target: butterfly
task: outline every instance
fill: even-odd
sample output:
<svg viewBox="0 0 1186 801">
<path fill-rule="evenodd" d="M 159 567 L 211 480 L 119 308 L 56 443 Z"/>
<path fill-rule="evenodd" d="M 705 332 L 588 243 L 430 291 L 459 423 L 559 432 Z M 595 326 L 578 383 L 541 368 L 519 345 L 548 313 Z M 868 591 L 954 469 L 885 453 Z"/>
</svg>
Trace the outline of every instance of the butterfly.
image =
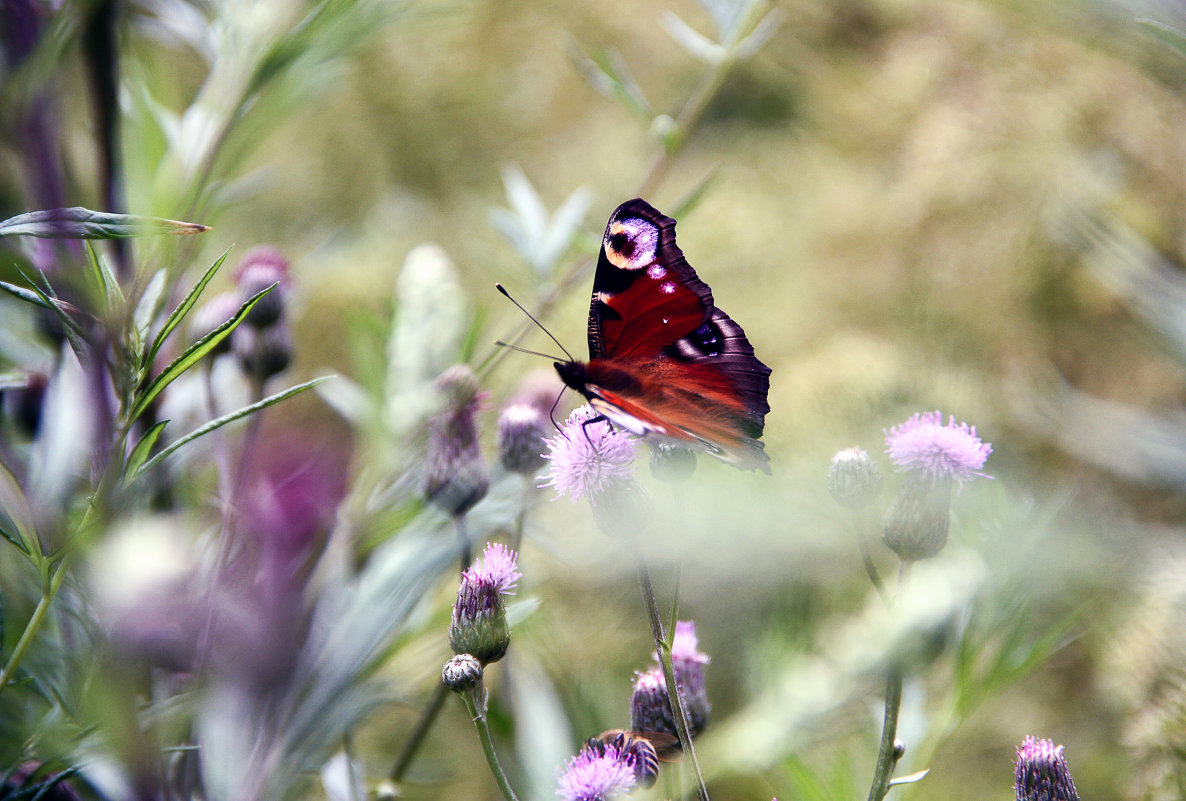
<svg viewBox="0 0 1186 801">
<path fill-rule="evenodd" d="M 620 204 L 607 223 L 594 278 L 588 325 L 589 362 L 559 361 L 554 365 L 564 384 L 582 394 L 600 415 L 641 437 L 653 436 L 678 446 L 703 450 L 739 468 L 771 471 L 761 438 L 767 412 L 770 369 L 758 359 L 742 328 L 714 304 L 711 290 L 697 275 L 676 243 L 675 222 L 640 198 Z"/>
</svg>

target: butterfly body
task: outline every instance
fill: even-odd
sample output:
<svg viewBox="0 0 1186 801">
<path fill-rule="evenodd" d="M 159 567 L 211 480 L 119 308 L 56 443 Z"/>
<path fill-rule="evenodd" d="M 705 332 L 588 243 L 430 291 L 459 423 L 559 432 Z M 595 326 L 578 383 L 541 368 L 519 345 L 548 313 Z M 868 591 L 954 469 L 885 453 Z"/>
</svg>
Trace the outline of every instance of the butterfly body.
<svg viewBox="0 0 1186 801">
<path fill-rule="evenodd" d="M 606 229 L 594 279 L 588 331 L 590 361 L 556 362 L 556 370 L 565 384 L 581 393 L 600 414 L 639 436 L 655 436 L 681 446 L 702 449 L 738 467 L 770 471 L 761 440 L 766 414 L 770 369 L 758 360 L 741 327 L 714 305 L 712 293 L 686 261 L 675 240 L 675 222 L 639 198 L 622 204 L 612 215 Z"/>
</svg>

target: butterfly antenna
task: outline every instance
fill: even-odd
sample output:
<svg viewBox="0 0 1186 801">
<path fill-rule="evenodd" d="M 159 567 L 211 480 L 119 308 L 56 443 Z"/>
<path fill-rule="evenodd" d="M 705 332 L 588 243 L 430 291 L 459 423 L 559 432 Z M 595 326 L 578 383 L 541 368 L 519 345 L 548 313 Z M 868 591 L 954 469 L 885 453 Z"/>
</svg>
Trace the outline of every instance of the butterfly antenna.
<svg viewBox="0 0 1186 801">
<path fill-rule="evenodd" d="M 494 344 L 500 347 L 505 347 L 520 353 L 543 357 L 555 361 L 564 361 L 554 355 L 528 349 L 500 340 L 496 340 Z"/>
<path fill-rule="evenodd" d="M 560 341 L 535 317 L 531 313 L 509 294 L 509 293 L 500 283 L 496 283 L 496 289 L 515 305 L 553 341 L 561 350 L 567 356 L 569 361 L 575 361 L 574 357 L 570 354 Z"/>
</svg>

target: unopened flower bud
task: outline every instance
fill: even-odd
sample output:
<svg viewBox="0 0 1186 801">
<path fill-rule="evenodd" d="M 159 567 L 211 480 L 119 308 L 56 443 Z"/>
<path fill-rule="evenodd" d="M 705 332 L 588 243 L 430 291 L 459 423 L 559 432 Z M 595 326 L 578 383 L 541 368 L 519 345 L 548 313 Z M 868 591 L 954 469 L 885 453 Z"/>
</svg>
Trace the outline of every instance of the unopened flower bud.
<svg viewBox="0 0 1186 801">
<path fill-rule="evenodd" d="M 636 731 L 659 732 L 678 738 L 678 733 L 662 670 L 657 667 L 635 674 L 631 704 L 632 721 L 631 728 Z"/>
<path fill-rule="evenodd" d="M 883 539 L 887 546 L 897 554 L 902 561 L 910 562 L 936 556 L 946 544 L 950 523 L 951 495 L 951 483 L 949 479 L 908 476 L 886 514 L 883 527 Z"/>
<path fill-rule="evenodd" d="M 1015 801 L 1078 801 L 1079 797 L 1063 754 L 1063 746 L 1056 746 L 1053 741 L 1027 736 L 1018 750 L 1015 771 Z"/>
<path fill-rule="evenodd" d="M 244 256 L 236 273 L 236 279 L 241 303 L 272 285 L 273 289 L 255 304 L 244 319 L 244 324 L 262 329 L 275 325 L 282 319 L 291 282 L 289 274 L 289 261 L 276 249 L 269 246 L 258 246 L 248 251 Z"/>
<path fill-rule="evenodd" d="M 499 544 L 488 544 L 482 557 L 463 573 L 460 580 L 449 633 L 450 646 L 456 654 L 470 654 L 484 665 L 497 661 L 504 656 L 509 645 L 510 633 L 502 596 L 511 594 L 521 574 L 517 570 L 517 556 L 515 552 Z"/>
<path fill-rule="evenodd" d="M 882 488 L 883 480 L 879 468 L 866 451 L 858 447 L 854 447 L 837 452 L 831 462 L 828 475 L 829 490 L 832 496 L 839 504 L 854 510 L 866 507 L 878 496 Z"/>
<path fill-rule="evenodd" d="M 467 365 L 457 365 L 444 372 L 437 381 L 437 390 L 443 401 L 443 409 L 429 422 L 429 436 L 423 494 L 427 500 L 452 515 L 462 515 L 486 495 L 489 485 L 489 473 L 480 451 L 475 419 L 482 397 L 476 377 Z"/>
<path fill-rule="evenodd" d="M 478 686 L 482 679 L 483 673 L 482 662 L 472 655 L 467 653 L 453 655 L 445 664 L 442 671 L 442 682 L 448 689 L 459 693 L 464 692 Z"/>
<path fill-rule="evenodd" d="M 528 403 L 516 402 L 506 407 L 499 418 L 498 427 L 498 450 L 501 463 L 508 471 L 525 475 L 535 475 L 545 464 L 543 453 L 546 447 L 545 440 L 549 430 L 548 420 L 539 408 Z"/>
<path fill-rule="evenodd" d="M 292 358 L 292 345 L 291 336 L 286 325 L 280 324 L 262 328 L 240 325 L 231 336 L 232 349 L 245 373 L 262 382 L 283 371 L 290 365 Z"/>
<path fill-rule="evenodd" d="M 652 447 L 649 462 L 651 473 L 660 480 L 670 483 L 680 483 L 691 477 L 696 468 L 696 454 L 692 450 L 665 442 L 660 442 Z"/>
</svg>

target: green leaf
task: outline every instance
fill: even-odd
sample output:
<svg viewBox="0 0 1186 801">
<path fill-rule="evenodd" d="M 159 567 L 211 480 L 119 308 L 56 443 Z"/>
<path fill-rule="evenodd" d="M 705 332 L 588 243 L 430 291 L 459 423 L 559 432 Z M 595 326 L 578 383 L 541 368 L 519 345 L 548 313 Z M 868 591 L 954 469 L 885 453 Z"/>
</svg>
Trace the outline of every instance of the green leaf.
<svg viewBox="0 0 1186 801">
<path fill-rule="evenodd" d="M 144 366 L 150 365 L 167 338 L 191 310 L 196 303 L 206 286 L 224 262 L 229 253 L 229 249 L 221 255 L 206 272 L 168 317 L 145 357 Z"/>
<path fill-rule="evenodd" d="M 922 779 L 931 771 L 927 768 L 908 775 L 892 778 L 888 783 L 889 786 L 893 786 L 918 782 Z"/>
<path fill-rule="evenodd" d="M 135 403 L 128 417 L 128 422 L 132 422 L 140 416 L 163 389 L 196 364 L 225 338 L 230 335 L 257 302 L 276 286 L 273 284 L 250 298 L 243 304 L 232 318 L 197 341 L 149 383 Z"/>
<path fill-rule="evenodd" d="M 162 268 L 156 271 L 146 285 L 140 296 L 133 313 L 132 326 L 132 335 L 135 352 L 141 354 L 141 363 L 145 364 L 143 349 L 148 340 L 152 325 L 162 304 L 168 278 L 166 269 Z"/>
<path fill-rule="evenodd" d="M 82 329 L 67 312 L 67 308 L 78 310 L 73 306 L 50 295 L 51 290 L 44 289 L 30 276 L 18 267 L 17 271 L 30 285 L 31 289 L 25 289 L 1 282 L 0 287 L 17 297 L 50 310 L 54 313 L 63 324 L 65 334 L 72 348 L 82 359 L 86 351 L 82 342 Z"/>
<path fill-rule="evenodd" d="M 135 475 L 147 460 L 151 451 L 169 420 L 164 420 L 155 424 L 144 433 L 132 449 L 127 459 L 124 470 L 125 478 Z"/>
<path fill-rule="evenodd" d="M 227 424 L 261 410 L 314 387 L 328 380 L 333 376 L 324 376 L 295 386 L 250 405 L 229 413 L 209 422 L 167 446 L 139 468 L 137 475 L 146 472 L 185 445 Z"/>
<path fill-rule="evenodd" d="M 115 308 L 123 303 L 125 296 L 117 279 L 107 263 L 96 251 L 89 241 L 86 246 L 87 264 L 90 271 L 92 280 L 96 286 L 103 294 L 110 308 Z"/>
<path fill-rule="evenodd" d="M 0 222 L 0 236 L 21 235 L 57 239 L 104 239 L 123 238 L 156 234 L 195 234 L 209 230 L 209 226 L 139 215 L 98 212 L 81 207 L 70 207 L 37 211 L 19 215 Z"/>
<path fill-rule="evenodd" d="M 702 201 L 708 190 L 718 180 L 720 173 L 720 168 L 716 167 L 709 172 L 695 185 L 677 201 L 671 213 L 674 218 L 681 219 L 692 211 Z"/>
<path fill-rule="evenodd" d="M 1155 36 L 1176 50 L 1179 55 L 1186 56 L 1186 33 L 1162 22 L 1148 18 L 1136 18 L 1136 23 L 1151 30 Z"/>
<path fill-rule="evenodd" d="M 594 89 L 607 97 L 618 101 L 643 122 L 647 122 L 654 116 L 651 107 L 641 89 L 629 71 L 620 53 L 612 48 L 604 48 L 590 56 L 581 51 L 575 44 L 570 43 L 569 49 L 571 57 L 577 69 Z"/>
</svg>

